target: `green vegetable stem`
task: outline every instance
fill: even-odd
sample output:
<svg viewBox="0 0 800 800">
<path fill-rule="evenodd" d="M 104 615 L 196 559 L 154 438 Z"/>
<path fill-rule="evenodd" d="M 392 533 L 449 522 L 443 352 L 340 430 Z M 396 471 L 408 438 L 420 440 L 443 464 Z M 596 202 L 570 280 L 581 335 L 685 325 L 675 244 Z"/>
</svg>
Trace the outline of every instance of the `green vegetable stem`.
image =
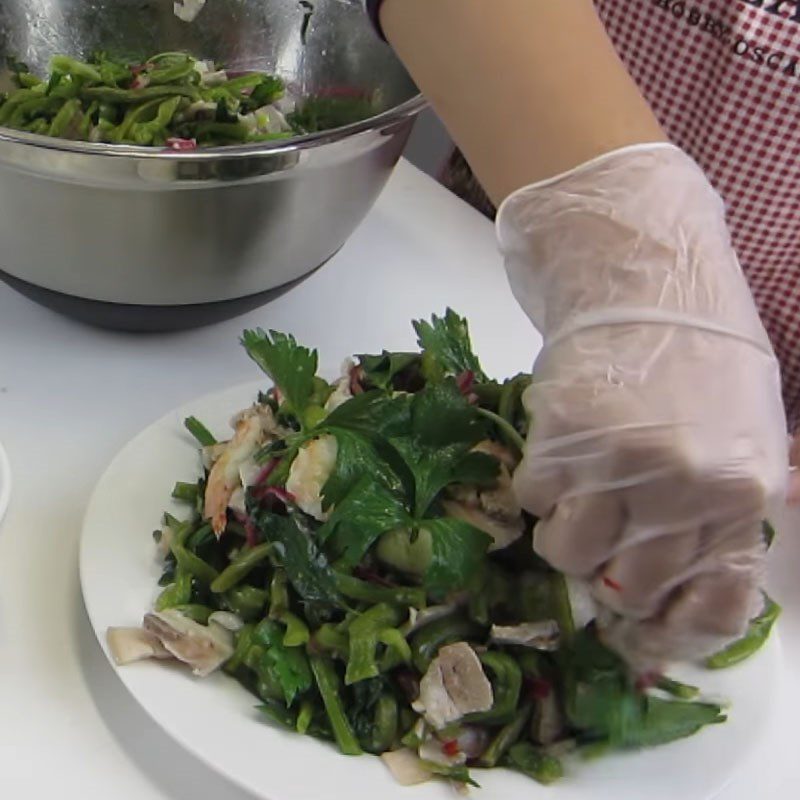
<svg viewBox="0 0 800 800">
<path fill-rule="evenodd" d="M 740 663 L 752 656 L 762 648 L 768 639 L 772 629 L 781 614 L 781 607 L 765 594 L 764 599 L 764 609 L 757 617 L 752 620 L 744 637 L 706 660 L 706 666 L 711 669 L 721 669 L 730 667 Z"/>
<path fill-rule="evenodd" d="M 244 551 L 221 573 L 212 581 L 210 587 L 212 592 L 217 593 L 227 592 L 247 577 L 250 572 L 269 558 L 274 549 L 272 544 L 266 543 Z"/>
<path fill-rule="evenodd" d="M 339 691 L 339 680 L 333 662 L 323 656 L 312 656 L 310 660 L 311 668 L 330 723 L 336 741 L 342 753 L 346 755 L 361 755 L 363 751 L 358 742 L 347 718 Z"/>
</svg>

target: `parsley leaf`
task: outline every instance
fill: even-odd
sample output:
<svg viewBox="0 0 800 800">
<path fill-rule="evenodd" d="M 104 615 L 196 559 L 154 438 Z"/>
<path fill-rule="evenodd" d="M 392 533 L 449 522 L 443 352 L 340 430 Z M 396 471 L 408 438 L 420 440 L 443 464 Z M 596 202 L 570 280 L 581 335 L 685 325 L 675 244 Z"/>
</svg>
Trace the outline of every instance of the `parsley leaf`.
<svg viewBox="0 0 800 800">
<path fill-rule="evenodd" d="M 284 628 L 271 620 L 264 620 L 257 627 L 255 631 L 255 639 L 266 648 L 262 668 L 266 668 L 279 684 L 284 694 L 287 706 L 291 705 L 297 694 L 308 690 L 313 682 L 310 667 L 303 648 L 288 648 L 283 644 Z"/>
<path fill-rule="evenodd" d="M 397 459 L 393 451 L 389 452 L 384 441 L 367 438 L 359 433 L 347 429 L 333 428 L 328 430 L 337 440 L 337 457 L 334 469 L 322 489 L 323 508 L 327 509 L 333 506 L 338 506 L 345 498 L 362 476 L 371 475 L 377 484 L 398 492 L 402 491 L 403 484 L 389 462 Z"/>
<path fill-rule="evenodd" d="M 420 354 L 416 353 L 390 352 L 384 351 L 379 355 L 358 355 L 360 365 L 364 371 L 365 376 L 369 384 L 388 391 L 392 391 L 394 378 L 398 375 L 414 365 L 418 365 L 421 360 Z"/>
<path fill-rule="evenodd" d="M 414 395 L 411 407 L 411 423 L 412 431 L 423 443 L 437 447 L 456 443 L 471 446 L 486 437 L 488 429 L 488 423 L 460 392 L 454 380 L 449 378 L 444 383 L 427 385 L 423 390 Z"/>
<path fill-rule="evenodd" d="M 335 508 L 330 518 L 318 532 L 317 537 L 324 542 L 330 537 L 333 550 L 342 555 L 338 567 L 348 569 L 355 567 L 375 541 L 385 532 L 396 528 L 410 525 L 410 518 L 402 499 L 368 474 L 364 474 Z"/>
<path fill-rule="evenodd" d="M 706 703 L 667 700 L 643 694 L 631 686 L 626 665 L 620 658 L 601 643 L 594 632 L 587 629 L 576 634 L 569 650 L 561 653 L 566 670 L 566 711 L 571 724 L 594 739 L 600 738 L 615 748 L 634 748 L 654 746 L 692 735 L 706 725 L 724 721 L 720 706 Z"/>
<path fill-rule="evenodd" d="M 467 320 L 448 308 L 443 318 L 433 315 L 430 323 L 422 320 L 415 321 L 413 325 L 418 337 L 418 342 L 425 354 L 434 359 L 446 374 L 458 375 L 466 371 L 471 371 L 479 382 L 486 381 L 486 376 L 481 367 L 478 359 L 472 349 Z"/>
<path fill-rule="evenodd" d="M 410 427 L 410 398 L 405 396 L 391 397 L 376 391 L 355 396 L 329 414 L 323 424 L 324 429 L 336 437 L 338 448 L 336 465 L 322 492 L 325 508 L 340 503 L 362 475 L 371 474 L 377 482 L 396 492 L 413 492 L 413 479 L 407 465 L 387 440 L 390 435 L 406 433 Z"/>
<path fill-rule="evenodd" d="M 487 423 L 460 393 L 454 381 L 450 379 L 440 384 L 429 384 L 411 400 L 411 429 L 406 435 L 392 438 L 390 442 L 401 456 L 413 478 L 414 485 L 412 506 L 417 520 L 422 518 L 442 489 L 454 482 L 465 482 L 476 476 L 484 482 L 497 474 L 497 465 L 475 454 L 468 455 L 471 447 L 487 436 Z"/>
<path fill-rule="evenodd" d="M 413 476 L 414 482 L 413 501 L 412 506 L 415 518 L 420 519 L 424 516 L 437 496 L 445 487 L 453 482 L 453 467 L 462 460 L 466 454 L 466 448 L 461 443 L 437 448 L 421 446 L 418 440 L 407 437 L 400 439 L 393 439 L 391 443 L 402 456 Z"/>
<path fill-rule="evenodd" d="M 368 436 L 391 436 L 406 430 L 410 424 L 410 398 L 404 394 L 394 397 L 380 391 L 371 391 L 354 396 L 335 409 L 326 418 L 323 425 L 327 428 L 343 428 L 360 432 Z"/>
<path fill-rule="evenodd" d="M 634 704 L 634 713 L 627 717 L 624 725 L 614 732 L 613 740 L 618 747 L 627 748 L 653 747 L 693 735 L 707 725 L 724 722 L 726 718 L 718 705 L 696 702 L 665 699 L 653 696 L 645 696 L 641 704 Z"/>
<path fill-rule="evenodd" d="M 481 568 L 487 550 L 491 542 L 491 537 L 463 520 L 449 518 L 428 519 L 421 523 L 421 527 L 430 534 L 432 556 L 430 565 L 425 575 L 425 585 L 433 591 L 445 591 L 463 588 Z"/>
<path fill-rule="evenodd" d="M 490 485 L 497 479 L 500 469 L 500 464 L 497 458 L 482 452 L 468 452 L 452 469 L 450 476 L 450 483 L 459 483 L 482 487 Z"/>
<path fill-rule="evenodd" d="M 317 351 L 308 349 L 297 344 L 293 336 L 274 331 L 266 332 L 261 329 L 244 331 L 241 341 L 251 359 L 270 377 L 286 398 L 291 410 L 302 423 L 304 412 L 310 401 L 315 389 L 315 377 L 318 365 Z"/>
<path fill-rule="evenodd" d="M 304 528 L 298 515 L 286 517 L 251 507 L 250 516 L 266 541 L 277 545 L 277 557 L 285 569 L 290 582 L 302 599 L 308 603 L 320 603 L 328 605 L 343 606 L 343 602 L 336 587 L 334 574 L 325 556 L 317 546 L 310 530 Z"/>
</svg>

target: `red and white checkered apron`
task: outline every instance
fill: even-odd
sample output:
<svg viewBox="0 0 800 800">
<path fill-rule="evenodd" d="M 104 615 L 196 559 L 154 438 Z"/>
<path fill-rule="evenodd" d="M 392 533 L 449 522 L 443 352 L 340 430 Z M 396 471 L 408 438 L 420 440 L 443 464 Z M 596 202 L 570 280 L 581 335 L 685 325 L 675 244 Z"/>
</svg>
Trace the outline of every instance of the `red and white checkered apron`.
<svg viewBox="0 0 800 800">
<path fill-rule="evenodd" d="M 734 242 L 764 322 L 782 365 L 785 399 L 791 429 L 800 425 L 800 0 L 594 0 L 616 47 L 671 139 L 694 157 L 726 201 Z"/>
</svg>

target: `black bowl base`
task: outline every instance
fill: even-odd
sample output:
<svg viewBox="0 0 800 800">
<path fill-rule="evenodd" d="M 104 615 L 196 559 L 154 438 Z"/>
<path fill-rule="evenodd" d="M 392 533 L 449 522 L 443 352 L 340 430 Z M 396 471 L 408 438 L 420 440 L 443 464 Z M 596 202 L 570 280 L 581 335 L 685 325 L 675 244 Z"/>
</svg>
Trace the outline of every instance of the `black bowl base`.
<svg viewBox="0 0 800 800">
<path fill-rule="evenodd" d="M 306 279 L 314 270 L 294 281 L 266 291 L 244 297 L 215 302 L 184 305 L 143 305 L 108 302 L 82 298 L 37 286 L 0 270 L 0 280 L 27 298 L 58 313 L 94 327 L 118 331 L 156 333 L 194 329 L 225 321 L 260 307 L 278 298 Z"/>
</svg>

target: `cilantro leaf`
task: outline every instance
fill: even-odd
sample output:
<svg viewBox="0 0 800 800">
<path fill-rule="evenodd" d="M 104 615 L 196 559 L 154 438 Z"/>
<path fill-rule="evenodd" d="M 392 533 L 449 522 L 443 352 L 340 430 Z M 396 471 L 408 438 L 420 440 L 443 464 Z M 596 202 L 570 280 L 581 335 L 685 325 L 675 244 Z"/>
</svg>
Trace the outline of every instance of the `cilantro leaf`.
<svg viewBox="0 0 800 800">
<path fill-rule="evenodd" d="M 297 694 L 307 691 L 311 687 L 312 679 L 310 667 L 303 648 L 288 648 L 283 644 L 284 630 L 281 626 L 271 620 L 264 620 L 255 629 L 255 639 L 266 648 L 262 666 L 276 679 L 284 693 L 287 706 L 291 705 Z"/>
<path fill-rule="evenodd" d="M 254 523 L 266 541 L 277 545 L 278 559 L 282 564 L 293 587 L 306 603 L 320 603 L 328 605 L 343 606 L 343 602 L 336 587 L 334 574 L 324 554 L 319 550 L 310 530 L 304 528 L 298 515 L 286 517 L 251 507 L 249 511 Z"/>
<path fill-rule="evenodd" d="M 330 518 L 318 532 L 317 537 L 324 542 L 330 537 L 333 550 L 342 555 L 338 566 L 348 569 L 356 566 L 376 540 L 385 532 L 399 527 L 411 525 L 409 515 L 401 498 L 377 481 L 370 474 L 365 474 L 357 482 L 342 501 L 337 504 Z"/>
<path fill-rule="evenodd" d="M 451 518 L 439 518 L 422 521 L 421 527 L 428 532 L 431 538 L 432 559 L 425 576 L 425 585 L 433 591 L 445 591 L 462 588 L 472 579 L 481 568 L 487 550 L 492 541 L 490 536 L 462 520 Z"/>
<path fill-rule="evenodd" d="M 457 375 L 467 371 L 472 372 L 478 381 L 486 381 L 486 376 L 481 367 L 478 359 L 472 349 L 467 320 L 448 308 L 443 318 L 433 315 L 430 323 L 422 320 L 415 321 L 413 325 L 418 337 L 418 343 L 425 353 L 436 361 L 446 374 Z"/>
<path fill-rule="evenodd" d="M 295 415 L 301 420 L 315 389 L 315 377 L 318 365 L 317 351 L 308 349 L 297 344 L 293 336 L 274 331 L 266 332 L 261 329 L 244 331 L 241 342 L 250 357 L 269 376 L 284 395 Z"/>
</svg>

